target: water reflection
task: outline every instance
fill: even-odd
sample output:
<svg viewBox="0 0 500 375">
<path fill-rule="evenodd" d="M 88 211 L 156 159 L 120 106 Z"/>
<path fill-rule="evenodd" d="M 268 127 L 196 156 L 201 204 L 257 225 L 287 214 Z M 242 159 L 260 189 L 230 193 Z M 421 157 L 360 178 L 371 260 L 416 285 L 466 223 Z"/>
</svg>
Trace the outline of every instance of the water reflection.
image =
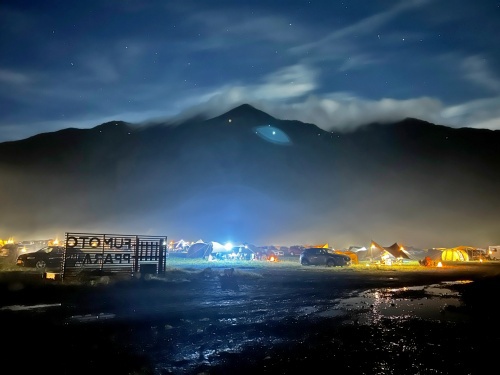
<svg viewBox="0 0 500 375">
<path fill-rule="evenodd" d="M 458 312 L 456 308 L 461 306 L 459 293 L 448 288 L 454 284 L 470 283 L 471 281 L 466 280 L 462 281 L 452 282 L 431 285 L 390 289 L 376 289 L 367 291 L 341 301 L 339 303 L 332 312 L 332 316 L 338 316 L 338 310 L 348 312 L 352 315 L 355 315 L 354 321 L 359 324 L 377 324 L 383 319 L 413 319 L 417 318 L 427 320 L 452 321 L 463 321 L 468 320 L 466 316 Z"/>
</svg>

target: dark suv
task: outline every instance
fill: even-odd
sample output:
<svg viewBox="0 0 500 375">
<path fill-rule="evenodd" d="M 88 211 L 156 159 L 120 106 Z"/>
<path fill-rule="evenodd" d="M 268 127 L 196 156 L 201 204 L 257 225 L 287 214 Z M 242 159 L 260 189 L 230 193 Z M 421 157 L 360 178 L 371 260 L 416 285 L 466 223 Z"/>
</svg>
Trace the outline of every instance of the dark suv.
<svg viewBox="0 0 500 375">
<path fill-rule="evenodd" d="M 59 268 L 63 266 L 63 262 L 66 250 L 64 246 L 48 246 L 33 252 L 19 255 L 17 259 L 17 265 L 23 267 L 34 267 L 39 269 L 52 268 Z M 81 250 L 70 248 L 66 254 L 66 265 L 73 267 L 83 260 L 84 255 Z"/>
<path fill-rule="evenodd" d="M 350 266 L 352 262 L 350 257 L 346 255 L 335 253 L 331 250 L 324 248 L 306 248 L 300 255 L 300 264 L 305 266 L 310 265 L 319 265 L 331 267 L 336 266 Z"/>
</svg>

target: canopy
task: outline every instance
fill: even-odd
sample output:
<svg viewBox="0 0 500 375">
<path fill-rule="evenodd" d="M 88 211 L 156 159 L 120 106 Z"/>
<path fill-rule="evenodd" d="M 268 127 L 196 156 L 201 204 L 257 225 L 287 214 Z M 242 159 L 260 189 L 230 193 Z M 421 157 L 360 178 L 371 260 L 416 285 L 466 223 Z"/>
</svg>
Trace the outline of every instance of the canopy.
<svg viewBox="0 0 500 375">
<path fill-rule="evenodd" d="M 395 243 L 389 247 L 384 247 L 385 251 L 386 250 L 392 255 L 396 258 L 411 259 L 409 255 L 404 249 L 405 248 L 397 243 Z"/>
<path fill-rule="evenodd" d="M 411 259 L 408 253 L 404 250 L 403 246 L 400 245 L 396 242 L 392 245 L 388 247 L 383 247 L 379 245 L 379 244 L 372 240 L 371 245 L 372 250 L 378 249 L 377 250 L 378 255 L 380 255 L 386 252 L 387 252 L 396 258 Z"/>
</svg>

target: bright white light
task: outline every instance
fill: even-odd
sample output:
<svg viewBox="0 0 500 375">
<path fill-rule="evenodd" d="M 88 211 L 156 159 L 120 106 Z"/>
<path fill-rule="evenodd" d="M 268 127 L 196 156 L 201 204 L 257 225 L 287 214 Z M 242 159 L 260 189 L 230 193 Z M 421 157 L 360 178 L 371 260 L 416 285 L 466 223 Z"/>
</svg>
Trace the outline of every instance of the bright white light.
<svg viewBox="0 0 500 375">
<path fill-rule="evenodd" d="M 258 136 L 259 136 L 265 140 L 274 143 L 284 145 L 291 144 L 291 140 L 285 132 L 281 130 L 270 125 L 266 126 L 260 126 L 255 129 Z"/>
<path fill-rule="evenodd" d="M 231 250 L 233 247 L 232 243 L 229 242 L 225 244 L 224 247 L 226 250 Z"/>
</svg>

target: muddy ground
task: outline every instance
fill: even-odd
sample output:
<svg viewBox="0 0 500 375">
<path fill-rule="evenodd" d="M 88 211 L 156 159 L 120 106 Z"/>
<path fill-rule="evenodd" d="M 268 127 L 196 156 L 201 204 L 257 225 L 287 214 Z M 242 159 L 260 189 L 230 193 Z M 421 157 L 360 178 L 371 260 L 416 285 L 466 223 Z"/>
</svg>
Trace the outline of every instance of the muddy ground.
<svg viewBox="0 0 500 375">
<path fill-rule="evenodd" d="M 12 366 L 19 373 L 52 372 L 59 374 L 304 374 L 310 372 L 348 374 L 482 374 L 497 362 L 500 333 L 496 307 L 500 284 L 500 264 L 478 264 L 464 266 L 411 270 L 305 267 L 253 268 L 245 264 L 234 267 L 234 275 L 225 277 L 224 267 L 175 270 L 162 277 L 139 277 L 123 280 L 102 277 L 74 282 L 43 279 L 38 272 L 0 272 L 0 320 L 2 324 L 2 356 L 5 368 Z"/>
</svg>

